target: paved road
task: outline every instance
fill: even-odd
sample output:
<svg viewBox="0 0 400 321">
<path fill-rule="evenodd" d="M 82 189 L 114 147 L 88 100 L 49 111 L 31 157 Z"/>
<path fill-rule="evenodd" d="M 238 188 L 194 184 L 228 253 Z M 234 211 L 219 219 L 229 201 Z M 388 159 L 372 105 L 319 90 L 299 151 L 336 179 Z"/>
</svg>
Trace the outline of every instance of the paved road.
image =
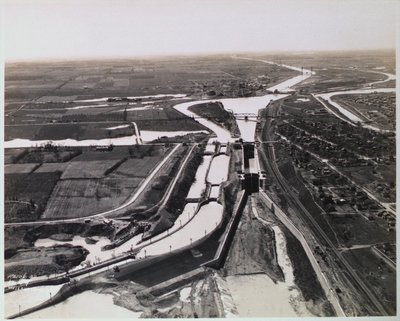
<svg viewBox="0 0 400 321">
<path fill-rule="evenodd" d="M 335 172 L 344 177 L 353 185 L 364 192 L 368 195 L 368 197 L 372 199 L 388 212 L 390 213 L 392 217 L 396 217 L 396 211 L 390 206 L 394 203 L 386 203 L 381 201 L 372 193 L 365 187 L 361 185 L 356 182 L 346 174 L 331 163 L 330 163 L 328 159 L 324 159 L 318 155 L 307 149 L 297 144 L 292 142 L 288 139 L 285 137 L 281 135 L 279 135 L 287 141 L 292 145 L 297 147 L 298 149 L 303 150 L 307 152 L 316 159 L 320 162 L 325 164 L 331 169 Z"/>
<path fill-rule="evenodd" d="M 382 315 L 388 315 L 388 313 L 380 301 L 372 291 L 366 286 L 364 282 L 353 269 L 347 261 L 341 254 L 333 243 L 306 208 L 305 208 L 280 172 L 276 163 L 275 152 L 273 144 L 267 144 L 266 150 L 260 149 L 260 152 L 268 159 L 267 164 L 269 165 L 271 174 L 273 174 L 281 189 L 287 193 L 287 198 L 303 219 L 311 229 L 317 240 L 322 241 L 330 248 L 333 255 L 341 264 L 348 274 L 350 278 L 357 287 L 357 289 L 362 291 L 366 297 L 376 309 L 372 309 L 368 307 L 371 313 L 371 315 L 376 314 L 376 310 Z M 278 107 L 269 111 L 272 113 L 277 113 Z M 269 136 L 266 140 L 271 140 Z"/>
<path fill-rule="evenodd" d="M 184 170 L 186 165 L 189 160 L 196 145 L 193 145 L 190 150 L 187 154 L 184 160 L 180 166 L 180 168 L 178 172 L 175 176 L 171 184 L 169 185 L 167 190 L 162 200 L 161 207 L 165 206 L 167 203 L 176 185 Z"/>
</svg>

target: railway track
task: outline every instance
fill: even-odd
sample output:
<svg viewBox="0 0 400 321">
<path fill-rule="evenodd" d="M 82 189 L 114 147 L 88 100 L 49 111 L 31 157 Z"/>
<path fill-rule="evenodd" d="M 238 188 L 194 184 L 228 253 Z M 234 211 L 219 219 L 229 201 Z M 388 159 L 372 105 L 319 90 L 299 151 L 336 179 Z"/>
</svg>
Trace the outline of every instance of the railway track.
<svg viewBox="0 0 400 321">
<path fill-rule="evenodd" d="M 354 291 L 362 294 L 370 303 L 366 308 L 371 315 L 389 315 L 388 312 L 373 292 L 367 286 L 342 255 L 335 245 L 319 225 L 314 218 L 304 206 L 281 173 L 276 163 L 274 144 L 268 142 L 273 141 L 272 120 L 278 113 L 280 106 L 279 104 L 273 104 L 267 111 L 265 119 L 266 124 L 264 126 L 266 130 L 264 137 L 258 137 L 260 142 L 266 141 L 266 143 L 260 143 L 259 154 L 264 160 L 264 163 L 270 172 L 274 177 L 279 186 L 287 195 L 287 200 L 300 216 L 301 220 L 308 226 L 315 239 L 319 241 L 322 245 L 329 249 L 333 264 L 337 264 L 338 270 L 342 269 L 347 277 L 348 283 L 348 287 Z"/>
<path fill-rule="evenodd" d="M 275 152 L 273 144 L 267 144 L 266 149 L 267 153 L 266 154 L 262 148 L 260 151 L 265 158 L 267 166 L 272 174 L 273 174 L 281 189 L 287 193 L 289 202 L 297 211 L 301 216 L 302 220 L 310 227 L 311 231 L 318 240 L 323 242 L 322 245 L 330 249 L 333 260 L 340 263 L 340 267 L 345 271 L 351 284 L 350 286 L 362 293 L 364 298 L 368 299 L 371 304 L 365 307 L 372 315 L 388 315 L 389 313 L 371 290 L 367 287 L 363 281 L 339 251 L 327 235 L 300 201 L 285 179 L 280 172 L 275 160 Z"/>
</svg>

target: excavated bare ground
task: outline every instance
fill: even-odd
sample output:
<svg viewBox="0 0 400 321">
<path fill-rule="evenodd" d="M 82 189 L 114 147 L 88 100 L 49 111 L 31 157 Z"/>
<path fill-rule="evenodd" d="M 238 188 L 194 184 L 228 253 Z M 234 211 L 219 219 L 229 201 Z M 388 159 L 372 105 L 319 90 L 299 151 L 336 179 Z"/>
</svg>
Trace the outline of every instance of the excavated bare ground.
<svg viewBox="0 0 400 321">
<path fill-rule="evenodd" d="M 263 224 L 255 218 L 251 211 L 250 201 L 245 210 L 232 244 L 224 269 L 225 276 L 234 275 L 246 274 L 265 273 L 274 281 L 283 281 L 283 274 L 277 260 L 274 232 L 270 227 Z"/>
</svg>

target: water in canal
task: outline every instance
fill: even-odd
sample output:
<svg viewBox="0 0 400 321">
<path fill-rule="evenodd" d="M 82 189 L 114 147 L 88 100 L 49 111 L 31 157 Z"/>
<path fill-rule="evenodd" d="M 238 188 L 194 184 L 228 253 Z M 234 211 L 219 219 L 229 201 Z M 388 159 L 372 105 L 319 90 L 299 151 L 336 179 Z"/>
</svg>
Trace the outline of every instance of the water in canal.
<svg viewBox="0 0 400 321">
<path fill-rule="evenodd" d="M 7 293 L 4 294 L 5 300 L 4 308 L 4 312 L 6 317 L 13 315 L 19 312 L 19 308 L 22 311 L 26 309 L 31 308 L 44 302 L 48 300 L 58 292 L 62 285 L 55 285 L 53 286 L 42 286 L 24 289 Z"/>
<path fill-rule="evenodd" d="M 134 312 L 119 306 L 113 304 L 113 296 L 109 294 L 101 294 L 91 291 L 87 291 L 74 296 L 73 296 L 58 304 L 32 313 L 25 316 L 24 318 L 34 319 L 39 318 L 43 319 L 74 318 L 85 319 L 83 318 L 99 319 L 108 318 L 112 319 L 119 318 L 128 318 L 132 319 L 140 317 L 141 312 Z"/>
<path fill-rule="evenodd" d="M 95 145 L 108 145 L 112 144 L 116 146 L 132 145 L 136 144 L 137 135 L 128 136 L 113 138 L 96 139 L 78 140 L 73 139 L 53 140 L 41 140 L 19 139 L 19 138 L 4 142 L 4 148 L 23 148 L 32 147 L 43 146 L 50 142 L 53 144 L 61 146 L 80 146 L 85 147 Z M 206 131 L 141 131 L 140 133 L 141 139 L 145 142 L 149 142 L 164 136 L 169 137 L 179 136 L 201 132 L 206 133 Z"/>
<path fill-rule="evenodd" d="M 189 223 L 182 229 L 159 242 L 150 245 L 140 251 L 137 257 L 141 257 L 153 255 L 157 255 L 180 249 L 197 241 L 209 234 L 221 223 L 223 214 L 223 206 L 216 202 L 211 202 L 202 206 L 199 211 Z"/>
<path fill-rule="evenodd" d="M 187 225 L 178 230 L 182 221 L 189 220 L 197 204 L 187 204 L 183 212 L 176 222 L 172 230 L 176 230 L 175 234 L 168 235 L 171 231 L 157 237 L 150 243 L 146 241 L 146 255 L 157 255 L 180 249 L 203 238 L 208 235 L 221 223 L 223 214 L 223 206 L 216 202 L 211 202 L 201 207 L 199 211 Z M 116 306 L 112 302 L 112 297 L 88 291 L 71 298 L 55 306 L 30 314 L 28 318 L 59 318 L 90 317 L 94 318 L 111 317 L 127 317 L 134 318 L 141 315 Z M 257 276 L 251 276 L 255 279 L 253 284 L 251 279 L 242 284 L 240 282 L 240 277 L 230 284 L 232 292 L 239 295 L 243 306 L 245 302 L 251 303 L 253 295 L 270 295 L 271 303 L 276 302 L 280 309 L 286 309 L 288 302 L 288 296 L 279 295 L 279 287 L 272 287 L 270 279 L 259 280 Z M 218 100 L 224 104 L 225 109 L 230 109 L 235 113 L 257 113 L 258 109 L 266 107 L 270 100 L 285 97 L 281 95 L 266 95 L 261 97 L 225 99 Z M 219 184 L 227 179 L 229 163 L 229 157 L 225 155 L 214 157 L 207 179 L 211 184 Z M 102 144 L 127 145 L 136 143 L 136 135 L 112 139 L 77 141 L 71 140 L 55 141 L 55 143 L 61 143 L 73 146 L 87 146 L 95 144 Z M 130 250 L 141 238 L 140 234 L 126 243 L 111 251 L 101 252 L 93 248 L 90 255 L 95 258 L 99 257 L 103 260 L 109 257 L 110 253 L 117 255 Z M 230 132 L 205 119 L 201 118 L 197 120 L 214 132 L 217 136 L 217 140 L 223 143 L 233 141 Z M 38 145 L 48 141 L 34 141 L 17 139 L 5 143 L 5 148 L 18 147 L 26 147 Z M 27 293 L 26 297 L 33 302 L 35 298 L 46 300 L 47 287 L 40 287 L 31 289 L 45 294 L 43 298 L 39 295 L 29 294 L 29 289 L 22 290 L 19 294 Z M 254 140 L 249 136 L 254 134 L 253 124 L 242 124 L 240 129 L 245 139 Z M 190 117 L 194 114 L 186 110 L 189 106 L 207 101 L 199 101 L 179 104 L 174 107 Z M 296 77 L 281 84 L 281 88 L 300 82 L 303 78 Z M 262 285 L 264 281 L 265 287 L 258 287 L 260 292 L 255 293 L 253 285 Z M 6 298 L 7 304 L 13 303 L 12 292 Z M 144 248 L 139 252 L 138 257 L 145 257 Z M 104 101 L 104 99 L 92 99 L 85 102 L 94 101 Z M 169 132 L 165 136 L 175 135 L 175 132 Z M 165 237 L 162 241 L 154 243 L 157 239 Z M 74 238 L 75 243 L 83 241 Z M 144 136 L 142 131 L 142 139 L 146 140 Z M 157 131 L 157 135 L 164 135 Z M 263 313 L 258 316 L 269 315 Z"/>
<path fill-rule="evenodd" d="M 286 250 L 286 241 L 282 232 L 279 227 L 275 226 L 273 228 L 275 233 L 277 254 L 278 262 L 285 276 L 285 281 L 275 283 L 265 274 L 261 274 L 234 276 L 227 276 L 227 281 L 228 287 L 235 303 L 240 317 L 284 317 L 315 316 L 306 308 L 306 303 L 295 285 L 292 265 Z"/>
<path fill-rule="evenodd" d="M 209 167 L 212 157 L 211 155 L 204 155 L 203 157 L 203 161 L 196 172 L 195 181 L 192 185 L 188 193 L 187 198 L 200 198 L 205 188 L 205 182 L 207 171 Z"/>
<path fill-rule="evenodd" d="M 229 156 L 225 155 L 220 155 L 213 158 L 207 178 L 207 181 L 211 183 L 212 184 L 220 184 L 225 181 L 226 181 L 228 176 L 229 162 Z"/>
</svg>

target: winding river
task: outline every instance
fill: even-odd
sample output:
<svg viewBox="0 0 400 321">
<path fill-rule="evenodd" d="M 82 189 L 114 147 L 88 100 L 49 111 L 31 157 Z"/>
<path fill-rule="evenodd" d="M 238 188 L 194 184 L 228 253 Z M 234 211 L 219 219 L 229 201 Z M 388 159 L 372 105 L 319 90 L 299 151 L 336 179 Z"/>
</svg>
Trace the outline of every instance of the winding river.
<svg viewBox="0 0 400 321">
<path fill-rule="evenodd" d="M 363 89 L 343 91 L 339 91 L 320 94 L 313 94 L 314 97 L 323 104 L 325 108 L 326 108 L 336 116 L 342 120 L 347 122 L 349 121 L 341 116 L 340 113 L 349 119 L 354 123 L 360 123 L 363 127 L 371 129 L 380 132 L 385 132 L 390 130 L 383 130 L 375 126 L 370 125 L 364 123 L 364 121 L 354 114 L 333 100 L 332 97 L 339 95 L 352 95 L 359 94 L 382 93 L 387 93 L 396 92 L 395 88 L 371 88 L 369 89 Z M 341 112 L 338 113 L 328 107 L 321 98 L 327 101 L 332 105 Z M 375 84 L 375 82 L 370 84 Z"/>
<path fill-rule="evenodd" d="M 186 205 L 181 215 L 176 221 L 174 226 L 169 230 L 141 245 L 147 245 L 138 253 L 137 257 L 140 258 L 151 255 L 157 255 L 166 253 L 188 246 L 210 234 L 222 221 L 223 206 L 216 202 L 210 202 L 200 208 L 199 212 L 194 216 L 197 203 L 190 203 Z M 225 109 L 233 111 L 235 113 L 252 113 L 257 114 L 260 108 L 265 108 L 271 100 L 285 97 L 285 95 L 277 95 L 270 94 L 259 97 L 221 99 Z M 225 155 L 221 155 L 214 158 L 211 162 L 211 166 L 207 178 L 212 184 L 219 184 L 227 179 L 228 170 L 229 157 Z M 130 250 L 142 239 L 140 234 L 112 251 L 106 251 L 102 252 L 91 248 L 90 259 L 95 260 L 103 260 Z M 216 140 L 225 143 L 233 140 L 229 131 L 203 118 L 199 118 L 199 122 L 206 126 L 216 134 Z M 174 108 L 182 112 L 190 117 L 193 115 L 188 109 L 192 105 L 205 102 L 205 100 L 177 104 Z M 246 139 L 253 140 L 254 136 L 254 127 L 243 123 L 240 129 L 243 133 Z M 308 77 L 302 75 L 301 77 L 297 76 L 282 83 L 280 87 L 275 87 L 279 90 L 298 83 Z M 12 304 L 11 296 L 16 294 L 21 295 L 30 289 L 26 289 L 6 294 L 6 314 L 10 315 L 9 311 L 14 310 L 7 305 Z M 130 144 L 137 139 L 134 134 L 132 137 L 124 137 L 117 141 L 113 141 L 116 145 L 120 143 Z M 48 240 L 38 240 L 38 245 L 50 245 L 56 241 Z M 77 237 L 73 241 L 68 243 L 77 244 L 86 246 L 81 238 Z M 19 142 L 25 148 L 27 144 L 40 143 L 26 140 L 20 140 Z M 110 141 L 108 139 L 104 142 L 94 141 L 84 142 L 88 144 L 106 144 Z M 200 167 L 198 171 L 200 180 L 204 177 L 204 167 Z M 15 140 L 10 142 L 8 147 L 19 147 Z M 38 287 L 35 291 L 47 291 L 49 287 Z M 104 101 L 104 98 L 89 100 L 93 102 Z M 66 140 L 65 143 L 80 144 L 71 140 Z M 201 188 L 201 184 L 195 187 L 197 193 Z M 221 168 L 225 168 L 227 171 L 221 173 Z M 142 132 L 143 141 L 145 139 Z M 216 194 L 215 190 L 212 194 Z M 179 227 L 183 224 L 183 228 Z"/>
<path fill-rule="evenodd" d="M 208 235 L 219 225 L 222 219 L 223 206 L 216 202 L 211 202 L 201 207 L 196 216 L 195 214 L 197 203 L 188 203 L 171 229 L 142 244 L 147 246 L 138 253 L 138 258 L 146 256 L 164 254 L 192 244 Z M 190 117 L 196 115 L 187 109 L 193 105 L 210 101 L 220 101 L 226 110 L 231 111 L 235 114 L 247 113 L 257 115 L 259 109 L 264 108 L 273 100 L 280 99 L 289 95 L 285 94 L 269 94 L 257 97 L 239 98 L 230 98 L 214 100 L 201 100 L 177 104 L 174 108 Z M 211 156 L 205 158 L 204 165 L 200 166 L 195 176 L 200 180 L 192 185 L 193 189 L 190 193 L 197 196 L 205 188 L 206 168 L 211 161 L 211 167 L 206 179 L 211 183 L 218 185 L 227 179 L 227 172 L 222 174 L 220 168 L 228 168 L 229 157 L 225 155 L 220 155 L 211 160 Z M 95 261 L 98 257 L 103 260 L 130 250 L 141 240 L 140 234 L 114 250 L 101 252 L 94 248 L 90 252 L 90 258 Z M 26 294 L 28 299 L 31 295 L 29 291 L 37 291 L 37 293 L 48 293 L 48 287 L 32 288 L 6 294 L 6 314 L 10 315 L 16 308 L 13 296 Z M 234 141 L 229 131 L 203 118 L 199 118 L 199 122 L 214 132 L 218 141 L 222 143 Z M 314 73 L 308 70 L 303 70 L 304 74 L 296 76 L 268 89 L 283 92 L 289 92 L 291 87 L 305 80 Z M 255 127 L 255 121 L 238 119 L 238 125 L 243 139 L 247 141 L 254 141 Z M 336 92 L 317 96 L 328 100 L 336 94 L 348 94 L 370 92 L 390 92 L 392 89 L 372 89 L 367 91 L 363 90 Z M 87 300 L 89 307 L 94 302 L 104 302 L 99 297 L 95 297 L 90 293 L 73 297 L 65 302 L 66 306 L 74 300 L 79 300 L 76 304 L 81 306 L 86 294 L 91 298 Z M 114 316 L 122 313 L 127 316 L 134 316 L 134 314 L 115 308 Z M 46 240 L 38 240 L 36 245 L 45 245 L 56 241 Z M 131 144 L 135 135 L 123 138 L 125 144 Z M 71 243 L 81 244 L 86 247 L 81 238 L 77 237 Z M 34 316 L 48 316 L 48 308 L 43 313 L 37 312 Z M 62 304 L 55 307 L 58 314 L 63 312 Z M 104 101 L 104 98 L 90 100 L 84 102 L 97 102 Z M 48 299 L 44 294 L 44 298 L 35 295 L 35 299 L 41 300 Z M 283 65 L 299 72 L 300 68 Z M 217 188 L 213 188 L 213 196 L 217 195 Z M 113 305 L 104 301 L 105 306 L 112 307 Z M 274 230 L 280 239 L 280 231 Z M 12 144 L 8 147 L 14 147 L 19 144 Z M 289 283 L 293 283 L 289 277 Z M 99 241 L 98 246 L 103 243 Z M 99 140 L 94 142 L 99 144 Z M 272 62 L 262 61 L 266 63 Z M 289 271 L 287 277 L 291 272 Z"/>
</svg>

